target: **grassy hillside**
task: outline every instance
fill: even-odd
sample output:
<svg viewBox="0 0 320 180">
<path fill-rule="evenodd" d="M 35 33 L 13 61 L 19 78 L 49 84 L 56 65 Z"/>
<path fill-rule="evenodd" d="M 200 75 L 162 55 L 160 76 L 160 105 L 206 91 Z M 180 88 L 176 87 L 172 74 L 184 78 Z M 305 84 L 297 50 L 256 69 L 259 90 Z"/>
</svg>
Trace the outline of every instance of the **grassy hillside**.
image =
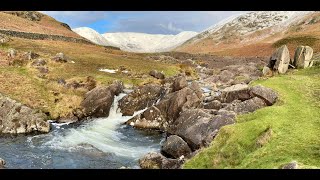
<svg viewBox="0 0 320 180">
<path fill-rule="evenodd" d="M 49 16 L 42 14 L 41 20 L 39 21 L 33 21 L 17 16 L 5 13 L 0 11 L 0 29 L 4 29 L 11 30 L 29 32 L 45 34 L 61 35 L 69 37 L 82 38 L 82 37 L 70 30 L 63 26 L 62 23 Z"/>
<path fill-rule="evenodd" d="M 295 159 L 302 168 L 320 168 L 320 140 L 319 136 L 320 132 L 320 67 L 314 67 L 314 68 L 290 72 L 290 73 L 254 82 L 253 84 L 260 84 L 271 88 L 279 92 L 280 98 L 274 106 L 264 108 L 250 114 L 239 116 L 237 119 L 237 124 L 223 127 L 216 138 L 209 147 L 205 149 L 185 164 L 183 168 L 276 168 Z"/>
<path fill-rule="evenodd" d="M 22 66 L 16 66 L 0 65 L 0 93 L 6 94 L 15 99 L 31 107 L 39 109 L 49 113 L 52 118 L 65 117 L 82 102 L 83 94 L 87 91 L 83 88 L 73 89 L 66 88 L 56 82 L 59 79 L 64 79 L 68 82 L 77 81 L 81 81 L 85 82 L 88 76 L 94 77 L 98 84 L 107 84 L 117 79 L 122 81 L 128 86 L 141 84 L 156 81 L 154 78 L 148 75 L 151 70 L 155 69 L 159 71 L 163 71 L 166 76 L 172 76 L 179 72 L 179 65 L 166 64 L 144 59 L 144 55 L 140 55 L 131 53 L 127 53 L 117 50 L 110 49 L 100 46 L 60 41 L 42 40 L 32 40 L 17 38 L 11 38 L 14 40 L 0 46 L 0 61 L 5 63 L 6 53 L 10 47 L 17 50 L 19 54 L 30 51 L 37 53 L 41 56 L 40 58 L 46 60 L 49 71 L 46 78 L 38 78 L 39 73 L 38 70 L 31 66 L 32 61 Z M 52 56 L 62 51 L 69 59 L 69 63 L 58 63 L 51 60 Z M 114 69 L 119 69 L 121 65 L 129 71 L 131 75 L 120 72 L 113 74 L 97 71 L 101 68 Z"/>
</svg>

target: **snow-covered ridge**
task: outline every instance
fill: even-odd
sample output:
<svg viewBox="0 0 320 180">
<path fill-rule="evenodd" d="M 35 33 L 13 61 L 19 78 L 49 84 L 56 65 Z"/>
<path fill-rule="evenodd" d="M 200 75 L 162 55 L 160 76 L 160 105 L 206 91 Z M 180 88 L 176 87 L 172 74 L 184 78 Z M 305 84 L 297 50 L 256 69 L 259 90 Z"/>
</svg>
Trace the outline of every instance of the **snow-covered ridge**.
<svg viewBox="0 0 320 180">
<path fill-rule="evenodd" d="M 83 37 L 89 40 L 94 43 L 99 45 L 110 46 L 116 46 L 113 43 L 107 40 L 100 34 L 94 30 L 90 28 L 86 27 L 79 27 L 81 28 L 76 28 L 71 30 Z"/>
<path fill-rule="evenodd" d="M 176 35 L 149 34 L 142 33 L 124 32 L 110 33 L 100 34 L 94 30 L 90 28 L 86 27 L 82 27 L 80 28 L 71 29 L 81 36 L 97 44 L 101 45 L 118 47 L 122 50 L 132 52 L 139 52 L 143 53 L 156 52 L 162 52 L 169 51 L 180 45 L 189 39 L 193 37 L 199 33 L 191 31 L 185 31 L 180 33 Z"/>
<path fill-rule="evenodd" d="M 111 33 L 107 33 L 103 34 L 103 37 L 110 41 L 118 47 L 123 50 L 133 52 L 160 52 L 169 51 L 180 45 L 197 34 L 196 32 L 189 31 L 185 31 L 175 35 L 150 34 L 141 33 L 125 32 Z"/>
<path fill-rule="evenodd" d="M 227 37 L 229 35 L 237 35 L 242 36 L 250 34 L 263 29 L 271 28 L 272 32 L 277 32 L 283 30 L 283 27 L 288 27 L 291 23 L 295 22 L 304 17 L 311 12 L 305 11 L 256 11 L 229 17 L 203 31 L 193 38 L 187 42 L 196 42 L 202 39 L 209 37 L 216 40 Z"/>
</svg>

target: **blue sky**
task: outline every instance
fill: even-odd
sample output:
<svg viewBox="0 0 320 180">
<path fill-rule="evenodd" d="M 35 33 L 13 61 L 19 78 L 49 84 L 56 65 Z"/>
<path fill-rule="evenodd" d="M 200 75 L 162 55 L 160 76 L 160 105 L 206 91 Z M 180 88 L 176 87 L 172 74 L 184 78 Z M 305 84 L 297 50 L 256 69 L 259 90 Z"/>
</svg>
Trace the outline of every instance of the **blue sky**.
<svg viewBox="0 0 320 180">
<path fill-rule="evenodd" d="M 69 24 L 71 28 L 84 27 L 89 27 L 94 29 L 100 33 L 113 32 L 137 32 L 155 34 L 177 34 L 182 31 L 194 31 L 199 32 L 224 19 L 232 15 L 244 13 L 240 11 L 43 11 L 43 13 L 49 15 L 62 22 Z"/>
</svg>

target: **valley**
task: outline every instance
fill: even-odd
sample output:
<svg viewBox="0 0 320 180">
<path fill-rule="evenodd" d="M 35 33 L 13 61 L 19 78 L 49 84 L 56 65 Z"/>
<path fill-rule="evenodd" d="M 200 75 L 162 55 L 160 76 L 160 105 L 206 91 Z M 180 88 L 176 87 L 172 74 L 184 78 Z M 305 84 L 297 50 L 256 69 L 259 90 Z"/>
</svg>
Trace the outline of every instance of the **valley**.
<svg viewBox="0 0 320 180">
<path fill-rule="evenodd" d="M 171 169 L 226 168 L 307 169 L 320 167 L 319 140 L 320 101 L 319 96 L 319 67 L 320 63 L 319 42 L 319 12 L 293 12 L 263 11 L 251 12 L 228 18 L 201 32 L 183 31 L 174 35 L 153 34 L 130 32 L 100 33 L 88 27 L 73 28 L 47 15 L 32 11 L 17 11 L 13 12 L 0 12 L 0 63 L 0 168 L 16 169 L 69 168 L 118 169 Z"/>
</svg>

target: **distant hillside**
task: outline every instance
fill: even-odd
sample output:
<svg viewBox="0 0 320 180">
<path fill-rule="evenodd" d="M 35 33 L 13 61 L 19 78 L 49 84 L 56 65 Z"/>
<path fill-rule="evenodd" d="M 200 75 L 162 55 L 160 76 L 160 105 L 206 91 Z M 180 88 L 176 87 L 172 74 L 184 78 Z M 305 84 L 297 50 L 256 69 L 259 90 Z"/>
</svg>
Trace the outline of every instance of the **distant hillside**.
<svg viewBox="0 0 320 180">
<path fill-rule="evenodd" d="M 319 18 L 319 12 L 281 11 L 260 11 L 258 12 L 252 12 L 240 15 L 236 17 L 229 18 L 219 23 L 200 33 L 174 50 L 176 51 L 194 53 L 207 53 L 219 55 L 238 56 L 265 56 L 270 55 L 274 48 L 284 43 L 288 43 L 289 50 L 293 51 L 293 50 L 297 44 L 311 45 L 317 53 L 320 49 L 317 42 L 320 37 Z"/>
</svg>

